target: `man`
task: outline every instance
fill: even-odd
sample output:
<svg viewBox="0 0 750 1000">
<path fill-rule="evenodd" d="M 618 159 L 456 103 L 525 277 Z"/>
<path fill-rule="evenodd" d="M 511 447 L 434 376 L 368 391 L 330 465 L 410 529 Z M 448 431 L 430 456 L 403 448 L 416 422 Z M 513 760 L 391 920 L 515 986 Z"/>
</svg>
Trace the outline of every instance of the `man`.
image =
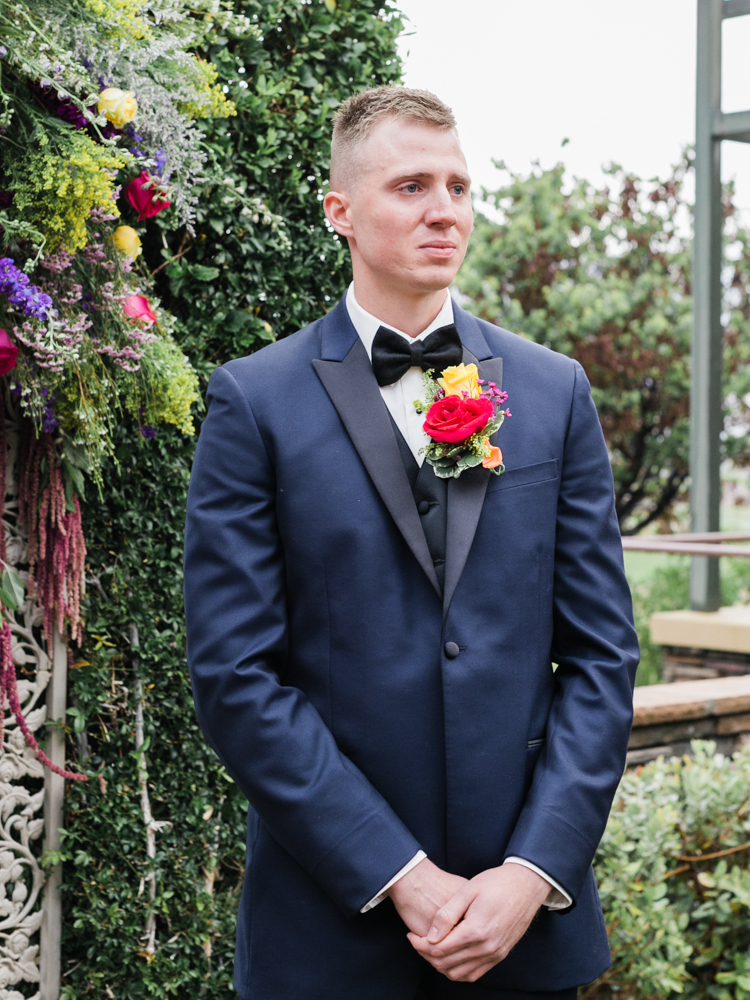
<svg viewBox="0 0 750 1000">
<path fill-rule="evenodd" d="M 198 714 L 209 740 L 250 802 L 247 870 L 238 919 L 236 987 L 243 1000 L 413 1000 L 417 997 L 487 1000 L 568 1000 L 609 965 L 609 952 L 591 864 L 624 765 L 637 654 L 606 449 L 585 375 L 578 363 L 472 317 L 453 304 L 447 291 L 465 254 L 472 223 L 468 173 L 450 110 L 427 92 L 388 86 L 354 96 L 338 112 L 333 135 L 331 190 L 324 202 L 329 223 L 350 246 L 354 280 L 345 298 L 321 320 L 249 357 L 230 362 L 214 373 L 191 484 L 187 526 L 185 587 L 189 658 Z M 424 459 L 425 436 L 414 402 L 434 361 L 478 366 L 480 378 L 507 391 L 513 414 L 497 434 L 507 470 L 498 477 L 480 465 L 446 481 Z"/>
</svg>

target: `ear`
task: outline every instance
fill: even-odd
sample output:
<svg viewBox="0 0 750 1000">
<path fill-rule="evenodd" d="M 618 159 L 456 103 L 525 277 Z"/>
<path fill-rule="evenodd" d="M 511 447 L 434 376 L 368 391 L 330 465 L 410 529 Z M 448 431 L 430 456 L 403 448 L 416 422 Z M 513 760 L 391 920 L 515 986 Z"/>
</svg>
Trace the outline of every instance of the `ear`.
<svg viewBox="0 0 750 1000">
<path fill-rule="evenodd" d="M 350 220 L 350 201 L 348 196 L 345 192 L 330 191 L 324 198 L 323 206 L 327 219 L 338 234 L 347 238 L 353 236 L 353 227 Z"/>
</svg>

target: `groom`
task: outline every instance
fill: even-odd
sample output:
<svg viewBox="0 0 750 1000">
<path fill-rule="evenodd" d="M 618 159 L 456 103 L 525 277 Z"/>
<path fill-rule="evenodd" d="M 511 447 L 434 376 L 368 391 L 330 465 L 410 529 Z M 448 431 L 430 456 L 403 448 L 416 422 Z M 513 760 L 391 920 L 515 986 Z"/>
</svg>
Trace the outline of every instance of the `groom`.
<svg viewBox="0 0 750 1000">
<path fill-rule="evenodd" d="M 351 249 L 354 280 L 343 300 L 310 327 L 213 373 L 190 489 L 184 568 L 189 660 L 198 715 L 208 739 L 249 801 L 246 874 L 238 918 L 235 985 L 242 1000 L 567 1000 L 607 968 L 610 954 L 591 864 L 624 763 L 631 719 L 632 686 L 638 657 L 606 448 L 585 375 L 578 363 L 469 315 L 454 305 L 447 291 L 465 254 L 472 223 L 468 173 L 450 110 L 430 93 L 389 86 L 355 95 L 339 109 L 334 127 L 327 219 Z M 499 476 L 480 465 L 446 481 L 424 459 L 423 370 L 477 364 L 479 378 L 508 392 L 512 414 L 491 442 L 503 451 L 506 471 Z"/>
</svg>

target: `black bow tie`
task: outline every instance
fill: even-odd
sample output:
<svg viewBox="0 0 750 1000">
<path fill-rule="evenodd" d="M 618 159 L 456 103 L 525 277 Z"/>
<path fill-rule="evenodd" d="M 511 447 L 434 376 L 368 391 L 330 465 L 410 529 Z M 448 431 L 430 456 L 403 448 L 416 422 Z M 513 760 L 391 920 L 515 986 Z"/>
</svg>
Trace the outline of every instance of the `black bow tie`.
<svg viewBox="0 0 750 1000">
<path fill-rule="evenodd" d="M 463 348 L 455 325 L 451 324 L 438 329 L 422 340 L 408 340 L 388 327 L 380 326 L 375 336 L 372 347 L 372 367 L 379 386 L 387 386 L 399 381 L 411 367 L 418 367 L 425 371 L 433 368 L 438 374 L 448 367 L 459 365 L 463 358 Z"/>
</svg>

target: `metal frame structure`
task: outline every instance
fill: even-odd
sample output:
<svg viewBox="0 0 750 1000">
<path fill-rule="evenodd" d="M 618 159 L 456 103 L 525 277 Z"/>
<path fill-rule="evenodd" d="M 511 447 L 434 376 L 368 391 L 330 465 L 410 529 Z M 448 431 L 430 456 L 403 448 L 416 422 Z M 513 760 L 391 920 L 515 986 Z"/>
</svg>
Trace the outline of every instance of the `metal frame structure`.
<svg viewBox="0 0 750 1000">
<path fill-rule="evenodd" d="M 695 223 L 693 277 L 693 322 L 691 400 L 691 525 L 693 533 L 717 533 L 720 528 L 720 436 L 722 428 L 722 373 L 721 280 L 723 215 L 721 196 L 721 144 L 723 140 L 750 142 L 750 111 L 725 114 L 721 111 L 722 23 L 725 19 L 750 14 L 750 0 L 698 0 L 695 168 Z M 693 610 L 716 611 L 721 602 L 718 559 L 696 554 L 691 561 L 690 603 Z"/>
</svg>

